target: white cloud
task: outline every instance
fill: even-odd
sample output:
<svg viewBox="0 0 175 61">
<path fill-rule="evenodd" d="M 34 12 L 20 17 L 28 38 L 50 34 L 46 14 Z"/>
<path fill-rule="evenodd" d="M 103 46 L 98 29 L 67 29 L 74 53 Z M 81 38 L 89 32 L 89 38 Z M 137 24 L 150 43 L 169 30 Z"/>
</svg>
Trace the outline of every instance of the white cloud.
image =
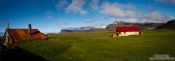
<svg viewBox="0 0 175 61">
<path fill-rule="evenodd" d="M 130 4 L 131 5 L 127 4 L 129 5 L 124 5 L 117 3 L 109 4 L 111 3 L 105 2 L 102 7 L 103 9 L 102 8 L 102 13 L 103 13 L 116 18 L 127 17 L 131 17 L 136 15 L 136 14 L 133 8 L 135 7 L 133 6 Z"/>
<path fill-rule="evenodd" d="M 175 20 L 175 16 L 171 16 L 170 15 L 169 20 Z"/>
<path fill-rule="evenodd" d="M 124 13 L 124 12 L 121 8 L 121 7 L 116 4 L 112 4 L 112 5 L 108 3 L 105 3 L 103 7 L 102 13 L 104 13 L 113 17 L 121 17 L 125 16 Z"/>
<path fill-rule="evenodd" d="M 52 19 L 54 17 L 50 15 L 47 15 L 46 18 L 48 19 Z"/>
<path fill-rule="evenodd" d="M 94 28 L 102 28 L 103 29 L 107 27 L 107 25 L 103 24 L 97 24 L 99 25 L 95 25 Z"/>
<path fill-rule="evenodd" d="M 173 16 L 169 17 L 172 19 L 175 19 L 175 17 Z"/>
<path fill-rule="evenodd" d="M 135 23 L 141 23 L 141 21 L 139 19 L 135 18 L 118 18 L 117 20 L 112 23 L 117 24 L 117 22 L 122 22 Z"/>
<path fill-rule="evenodd" d="M 154 22 L 158 23 L 160 22 L 164 22 L 169 19 L 165 16 L 165 15 L 158 11 L 152 11 L 146 14 L 141 17 L 142 20 L 146 20 L 148 22 Z"/>
<path fill-rule="evenodd" d="M 66 8 L 66 12 L 71 13 L 77 13 L 81 15 L 86 15 L 87 13 L 87 12 L 84 7 L 87 7 L 85 6 L 86 2 L 89 5 L 90 9 L 97 10 L 101 13 L 112 17 L 116 19 L 120 19 L 121 21 L 128 22 L 165 22 L 165 20 L 167 20 L 166 14 L 165 16 L 163 13 L 162 13 L 158 11 L 151 11 L 147 13 L 142 13 L 142 11 L 140 11 L 133 5 L 129 3 L 127 4 L 122 4 L 115 2 L 113 3 L 106 1 L 102 4 L 99 4 L 100 0 L 90 0 L 89 4 L 86 0 L 72 0 L 71 4 Z M 94 21 L 91 19 L 86 19 L 84 20 L 83 21 L 83 22 L 88 23 L 90 23 Z M 121 20 L 122 19 L 124 20 Z"/>
<path fill-rule="evenodd" d="M 83 22 L 86 23 L 91 23 L 95 20 L 89 19 L 84 19 Z"/>
<path fill-rule="evenodd" d="M 132 17 L 136 15 L 135 11 L 129 10 L 126 11 L 126 16 Z"/>
<path fill-rule="evenodd" d="M 51 10 L 47 10 L 45 13 L 45 18 L 48 19 L 53 19 L 52 12 Z"/>
<path fill-rule="evenodd" d="M 68 26 L 70 24 L 63 19 L 61 18 L 56 19 L 58 20 L 57 26 L 61 29 L 62 29 Z"/>
<path fill-rule="evenodd" d="M 55 7 L 58 9 L 61 8 L 65 7 L 68 3 L 68 1 L 66 0 L 59 0 Z"/>
<path fill-rule="evenodd" d="M 151 12 L 144 14 L 144 13 L 139 15 L 139 17 L 135 18 L 135 17 L 121 18 L 123 17 L 119 18 L 116 18 L 116 22 L 115 20 L 114 23 L 120 22 L 124 22 L 135 23 L 164 23 L 171 18 L 165 17 L 167 16 L 158 11 L 151 11 Z M 173 18 L 173 17 L 172 16 L 172 18 Z"/>
<path fill-rule="evenodd" d="M 91 0 L 90 7 L 94 10 L 98 10 L 99 8 L 99 2 L 101 1 L 97 0 Z"/>
<path fill-rule="evenodd" d="M 155 0 L 162 3 L 173 4 L 175 5 L 175 0 Z"/>
<path fill-rule="evenodd" d="M 60 20 L 58 23 L 58 25 L 63 26 L 68 25 L 68 23 L 64 22 L 66 21 Z"/>
<path fill-rule="evenodd" d="M 138 19 L 134 18 L 129 18 L 125 21 L 127 22 L 134 23 L 140 23 L 140 21 Z"/>
<path fill-rule="evenodd" d="M 86 15 L 88 13 L 84 10 L 83 9 L 84 4 L 85 6 L 86 1 L 84 0 L 72 0 L 71 4 L 66 8 L 66 9 L 68 13 L 73 12 L 74 13 L 78 13 L 82 15 Z"/>
<path fill-rule="evenodd" d="M 150 23 L 152 22 L 157 23 L 161 23 L 166 21 L 164 20 L 167 20 L 166 16 L 162 13 L 158 11 L 153 11 L 146 13 L 141 13 L 141 11 L 136 11 L 138 10 L 134 7 L 136 6 L 130 5 L 132 4 L 124 5 L 117 3 L 109 4 L 111 3 L 106 3 L 103 7 L 103 13 L 104 13 L 117 19 L 116 21 L 126 22 L 133 23 L 147 23 L 145 22 Z"/>
<path fill-rule="evenodd" d="M 118 20 L 116 21 L 129 22 L 138 22 L 136 23 L 150 22 L 159 23 L 166 22 L 166 20 L 168 20 L 167 16 L 159 11 L 151 11 L 147 13 L 142 13 L 142 12 L 137 10 L 132 4 L 125 5 L 117 3 L 113 3 L 105 2 L 102 7 L 102 13 L 103 13 L 112 17 L 116 19 Z"/>
</svg>

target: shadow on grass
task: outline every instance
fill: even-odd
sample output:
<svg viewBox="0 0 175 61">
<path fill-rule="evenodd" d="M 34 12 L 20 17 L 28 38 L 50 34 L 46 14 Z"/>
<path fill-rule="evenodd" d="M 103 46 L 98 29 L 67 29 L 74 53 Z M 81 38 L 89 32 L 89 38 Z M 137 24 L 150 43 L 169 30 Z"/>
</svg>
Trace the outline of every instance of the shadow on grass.
<svg viewBox="0 0 175 61">
<path fill-rule="evenodd" d="M 40 56 L 33 54 L 19 47 L 17 47 L 13 50 L 5 51 L 6 52 L 1 52 L 0 56 L 1 54 L 1 59 L 0 57 L 1 60 L 0 61 L 49 61 L 45 59 Z"/>
</svg>

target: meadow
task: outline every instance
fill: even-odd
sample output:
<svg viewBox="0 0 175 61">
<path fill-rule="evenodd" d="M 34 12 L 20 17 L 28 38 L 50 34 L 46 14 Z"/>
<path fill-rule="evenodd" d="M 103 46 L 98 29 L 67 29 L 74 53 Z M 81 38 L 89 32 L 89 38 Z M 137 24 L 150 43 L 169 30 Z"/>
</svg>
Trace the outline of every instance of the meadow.
<svg viewBox="0 0 175 61">
<path fill-rule="evenodd" d="M 17 47 L 36 55 L 37 55 L 49 61 L 149 61 L 149 57 L 151 57 L 156 54 L 166 54 L 170 56 L 171 57 L 175 57 L 175 31 L 169 30 L 144 30 L 146 31 L 142 31 L 142 35 L 133 36 L 119 37 L 114 38 L 110 37 L 114 32 L 89 32 L 75 32 L 56 34 L 48 34 L 49 38 L 50 36 L 49 40 L 44 40 L 26 41 L 18 44 Z"/>
</svg>

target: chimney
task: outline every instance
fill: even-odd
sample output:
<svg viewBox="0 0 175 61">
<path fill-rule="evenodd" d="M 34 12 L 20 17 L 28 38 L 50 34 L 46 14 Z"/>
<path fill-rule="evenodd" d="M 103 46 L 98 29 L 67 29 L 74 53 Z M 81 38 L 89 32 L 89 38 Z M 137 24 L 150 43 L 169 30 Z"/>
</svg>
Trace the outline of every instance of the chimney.
<svg viewBox="0 0 175 61">
<path fill-rule="evenodd" d="M 28 34 L 31 35 L 31 31 L 32 27 L 30 23 L 28 26 Z"/>
</svg>

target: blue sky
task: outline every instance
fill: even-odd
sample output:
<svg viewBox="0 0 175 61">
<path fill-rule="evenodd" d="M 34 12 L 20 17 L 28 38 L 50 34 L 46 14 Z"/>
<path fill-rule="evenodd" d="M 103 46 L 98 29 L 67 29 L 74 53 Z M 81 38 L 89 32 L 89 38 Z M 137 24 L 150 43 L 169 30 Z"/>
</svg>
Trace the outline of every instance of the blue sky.
<svg viewBox="0 0 175 61">
<path fill-rule="evenodd" d="M 165 22 L 170 19 L 175 19 L 175 13 L 174 15 L 175 7 L 175 0 L 0 0 L 0 32 L 4 31 L 6 27 L 6 25 L 9 21 L 11 29 L 12 28 L 27 28 L 27 24 L 32 24 L 32 27 L 38 29 L 43 32 L 58 32 L 63 28 L 75 27 L 90 26 L 96 26 L 100 24 L 108 25 L 109 24 L 114 22 L 115 21 L 134 22 L 142 23 L 149 22 L 157 22 L 155 23 Z"/>
</svg>

